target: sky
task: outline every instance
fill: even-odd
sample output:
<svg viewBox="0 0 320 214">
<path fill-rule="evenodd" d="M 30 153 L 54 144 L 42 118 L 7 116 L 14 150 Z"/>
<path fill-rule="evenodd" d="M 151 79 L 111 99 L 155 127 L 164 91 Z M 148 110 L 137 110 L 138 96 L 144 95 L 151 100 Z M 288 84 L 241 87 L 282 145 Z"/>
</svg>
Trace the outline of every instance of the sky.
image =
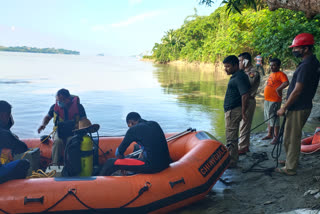
<svg viewBox="0 0 320 214">
<path fill-rule="evenodd" d="M 150 51 L 156 42 L 160 42 L 165 32 L 171 29 L 177 29 L 182 25 L 186 16 L 194 14 L 194 8 L 197 8 L 197 12 L 199 16 L 209 15 L 219 6 L 222 0 L 218 0 L 211 8 L 205 5 L 199 5 L 199 0 L 50 0 L 12 0 L 1 2 L 0 23 L 0 46 L 25 46 L 43 48 L 61 48 L 72 50 L 80 51 L 81 55 L 95 55 L 101 53 L 114 56 L 129 56 L 136 55 Z"/>
</svg>

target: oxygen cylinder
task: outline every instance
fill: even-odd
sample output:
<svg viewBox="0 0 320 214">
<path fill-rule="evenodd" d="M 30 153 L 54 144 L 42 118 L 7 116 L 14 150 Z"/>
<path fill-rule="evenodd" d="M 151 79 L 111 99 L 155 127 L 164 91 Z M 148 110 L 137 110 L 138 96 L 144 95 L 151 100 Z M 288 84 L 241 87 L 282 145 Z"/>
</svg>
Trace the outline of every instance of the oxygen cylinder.
<svg viewBox="0 0 320 214">
<path fill-rule="evenodd" d="M 80 176 L 91 176 L 93 171 L 93 142 L 91 138 L 87 135 L 85 135 L 84 137 L 83 135 L 82 141 L 80 145 L 81 155 L 81 169 Z"/>
</svg>

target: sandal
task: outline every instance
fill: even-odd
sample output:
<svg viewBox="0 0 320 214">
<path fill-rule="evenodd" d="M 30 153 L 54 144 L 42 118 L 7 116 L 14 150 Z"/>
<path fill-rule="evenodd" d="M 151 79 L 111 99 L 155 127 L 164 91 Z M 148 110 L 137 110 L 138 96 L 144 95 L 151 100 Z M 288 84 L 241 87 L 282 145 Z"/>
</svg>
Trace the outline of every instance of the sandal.
<svg viewBox="0 0 320 214">
<path fill-rule="evenodd" d="M 276 168 L 274 171 L 285 175 L 292 176 L 298 174 L 295 172 L 291 172 L 289 171 L 284 167 L 280 168 Z"/>
<path fill-rule="evenodd" d="M 250 152 L 249 147 L 245 147 L 245 148 L 238 150 L 238 154 L 240 155 L 244 155 L 248 152 Z"/>
<path fill-rule="evenodd" d="M 272 136 L 268 135 L 264 137 L 260 140 L 268 140 L 274 138 Z"/>
</svg>

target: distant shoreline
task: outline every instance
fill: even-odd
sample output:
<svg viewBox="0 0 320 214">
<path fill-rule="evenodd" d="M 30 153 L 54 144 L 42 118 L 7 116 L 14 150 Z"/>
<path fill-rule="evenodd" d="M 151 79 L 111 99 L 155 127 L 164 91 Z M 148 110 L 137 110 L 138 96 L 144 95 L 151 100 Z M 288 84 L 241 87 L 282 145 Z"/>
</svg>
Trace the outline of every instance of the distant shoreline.
<svg viewBox="0 0 320 214">
<path fill-rule="evenodd" d="M 59 54 L 76 55 L 80 55 L 80 53 L 79 51 L 75 51 L 63 49 L 47 48 L 38 48 L 23 46 L 12 47 L 8 47 L 0 46 L 0 51 L 7 52 L 18 52 L 35 53 L 53 54 Z"/>
</svg>

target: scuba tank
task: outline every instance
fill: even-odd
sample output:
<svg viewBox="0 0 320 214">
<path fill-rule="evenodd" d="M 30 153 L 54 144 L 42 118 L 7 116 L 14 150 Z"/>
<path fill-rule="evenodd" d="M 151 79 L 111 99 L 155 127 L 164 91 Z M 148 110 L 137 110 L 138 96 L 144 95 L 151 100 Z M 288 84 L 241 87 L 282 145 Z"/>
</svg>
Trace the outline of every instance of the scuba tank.
<svg viewBox="0 0 320 214">
<path fill-rule="evenodd" d="M 81 171 L 79 175 L 80 176 L 91 176 L 93 171 L 93 143 L 92 139 L 88 135 L 84 135 L 82 138 L 82 142 L 80 144 L 81 162 Z"/>
</svg>

